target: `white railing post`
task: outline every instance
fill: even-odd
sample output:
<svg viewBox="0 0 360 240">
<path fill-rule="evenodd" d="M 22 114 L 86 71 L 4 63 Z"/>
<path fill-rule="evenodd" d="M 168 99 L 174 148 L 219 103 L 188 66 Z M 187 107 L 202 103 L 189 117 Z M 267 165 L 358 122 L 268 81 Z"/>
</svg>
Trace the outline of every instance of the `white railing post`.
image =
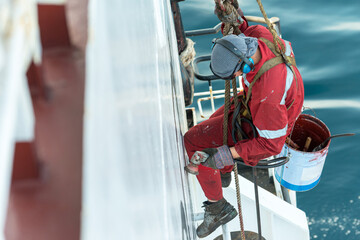
<svg viewBox="0 0 360 240">
<path fill-rule="evenodd" d="M 223 239 L 224 240 L 231 240 L 231 235 L 229 230 L 228 229 L 228 224 L 224 224 L 223 226 L 222 224 Z"/>
</svg>

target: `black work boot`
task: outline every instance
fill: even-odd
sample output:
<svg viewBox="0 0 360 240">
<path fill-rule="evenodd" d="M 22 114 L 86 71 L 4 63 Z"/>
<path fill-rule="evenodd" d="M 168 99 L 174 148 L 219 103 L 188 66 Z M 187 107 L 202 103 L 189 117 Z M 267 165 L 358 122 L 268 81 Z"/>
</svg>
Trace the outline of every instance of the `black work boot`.
<svg viewBox="0 0 360 240">
<path fill-rule="evenodd" d="M 196 232 L 199 238 L 202 238 L 207 236 L 217 229 L 219 226 L 225 224 L 237 216 L 237 212 L 235 208 L 223 198 L 217 202 L 211 203 L 207 201 L 203 203 L 205 208 L 204 222 L 196 229 Z"/>
<path fill-rule="evenodd" d="M 221 180 L 222 186 L 223 188 L 227 188 L 230 184 L 232 179 L 231 176 L 231 172 L 226 172 L 228 173 L 220 173 L 221 175 Z"/>
</svg>

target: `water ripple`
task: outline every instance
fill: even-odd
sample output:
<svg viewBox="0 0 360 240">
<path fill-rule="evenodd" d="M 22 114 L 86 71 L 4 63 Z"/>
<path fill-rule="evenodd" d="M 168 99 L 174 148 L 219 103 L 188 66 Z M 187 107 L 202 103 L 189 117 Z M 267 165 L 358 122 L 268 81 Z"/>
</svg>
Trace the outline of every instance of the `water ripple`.
<svg viewBox="0 0 360 240">
<path fill-rule="evenodd" d="M 324 99 L 322 100 L 306 100 L 304 101 L 304 105 L 313 109 L 325 109 L 344 108 L 351 108 L 360 109 L 360 101 L 354 100 L 348 100 L 328 99 Z"/>
<path fill-rule="evenodd" d="M 349 31 L 360 31 L 360 21 L 355 21 L 357 22 L 340 22 L 336 23 L 333 25 L 326 26 L 321 29 L 324 31 L 342 31 L 340 32 Z"/>
</svg>

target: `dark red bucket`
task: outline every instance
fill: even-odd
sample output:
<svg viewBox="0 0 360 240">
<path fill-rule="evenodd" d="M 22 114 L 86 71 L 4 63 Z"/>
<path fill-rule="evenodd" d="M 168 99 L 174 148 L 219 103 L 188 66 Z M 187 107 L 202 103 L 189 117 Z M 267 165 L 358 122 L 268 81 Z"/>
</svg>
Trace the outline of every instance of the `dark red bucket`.
<svg viewBox="0 0 360 240">
<path fill-rule="evenodd" d="M 289 189 L 296 191 L 306 191 L 311 189 L 317 185 L 320 180 L 321 175 L 327 154 L 330 142 L 329 140 L 325 147 L 318 151 L 312 152 L 314 148 L 326 140 L 330 136 L 330 132 L 326 125 L 320 120 L 313 116 L 305 114 L 301 114 L 296 122 L 290 139 L 299 146 L 299 150 L 285 144 L 281 153 L 281 156 L 289 156 L 290 158 L 289 162 L 282 166 L 275 169 L 275 177 L 280 183 L 280 184 Z M 308 151 L 303 151 L 306 141 L 309 136 L 311 138 L 311 142 Z"/>
</svg>

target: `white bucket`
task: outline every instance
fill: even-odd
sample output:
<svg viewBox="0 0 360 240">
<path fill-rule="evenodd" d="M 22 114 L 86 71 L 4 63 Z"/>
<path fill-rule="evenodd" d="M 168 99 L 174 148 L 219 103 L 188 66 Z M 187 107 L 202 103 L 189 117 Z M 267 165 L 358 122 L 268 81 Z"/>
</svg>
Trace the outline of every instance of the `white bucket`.
<svg viewBox="0 0 360 240">
<path fill-rule="evenodd" d="M 275 168 L 275 176 L 281 185 L 291 190 L 298 191 L 306 191 L 312 189 L 319 183 L 322 171 L 328 151 L 329 146 L 331 139 L 324 148 L 316 152 L 311 152 L 314 148 L 320 144 L 330 136 L 330 132 L 326 125 L 320 120 L 310 115 L 305 114 L 301 114 L 295 123 L 292 135 L 291 136 L 291 140 L 301 147 L 299 149 L 303 149 L 308 136 L 312 139 L 309 149 L 310 152 L 306 152 L 295 149 L 285 144 L 279 156 L 285 156 L 289 154 L 290 159 L 289 162 L 282 166 Z"/>
</svg>

